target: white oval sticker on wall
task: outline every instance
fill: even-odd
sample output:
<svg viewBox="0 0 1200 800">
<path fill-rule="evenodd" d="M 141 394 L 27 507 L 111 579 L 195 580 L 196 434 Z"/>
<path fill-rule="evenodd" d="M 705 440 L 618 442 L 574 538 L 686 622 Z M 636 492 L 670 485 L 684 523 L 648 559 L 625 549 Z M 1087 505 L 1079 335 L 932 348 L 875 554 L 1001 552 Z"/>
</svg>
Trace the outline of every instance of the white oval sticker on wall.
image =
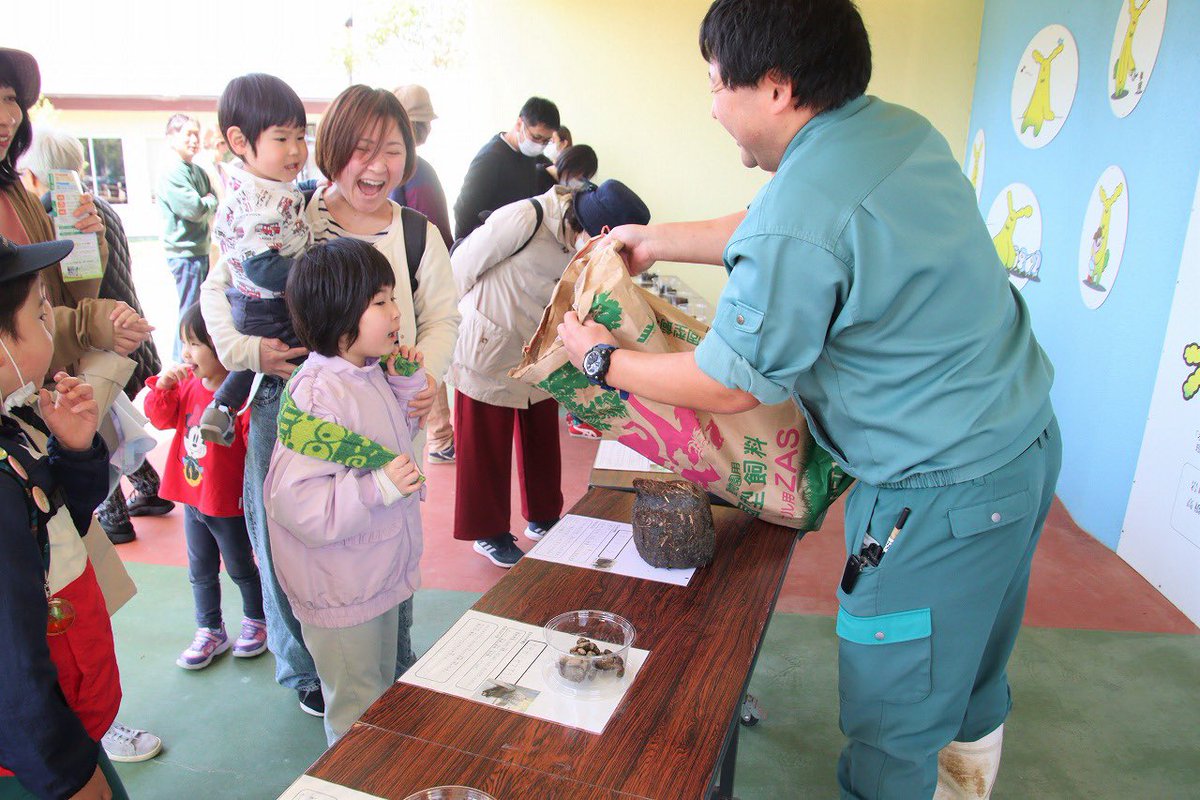
<svg viewBox="0 0 1200 800">
<path fill-rule="evenodd" d="M 1055 138 L 1065 122 L 1072 107 L 1078 83 L 1078 52 L 1072 34 L 1062 25 L 1052 24 L 1039 31 L 1029 43 L 1017 67 L 1012 86 L 1011 107 L 1014 130 L 1022 144 L 1032 149 L 1042 148 Z"/>
<path fill-rule="evenodd" d="M 1042 228 L 1041 209 L 1031 188 L 1021 183 L 1012 183 L 1000 191 L 993 203 L 987 217 L 987 225 L 1000 260 L 1000 265 L 1008 272 L 1010 280 L 1018 289 L 1022 289 L 1029 281 L 1040 281 Z"/>
<path fill-rule="evenodd" d="M 1106 65 L 1109 102 L 1113 113 L 1120 118 L 1127 116 L 1139 103 L 1155 65 L 1163 36 L 1167 11 L 1167 0 L 1121 0 L 1110 57 Z"/>
<path fill-rule="evenodd" d="M 1119 166 L 1111 165 L 1103 172 L 1092 193 L 1086 213 L 1081 234 L 1079 256 L 1079 270 L 1080 290 L 1084 304 L 1091 309 L 1097 309 L 1108 298 L 1122 261 L 1128 227 L 1129 207 L 1129 188 L 1125 175 Z"/>
</svg>

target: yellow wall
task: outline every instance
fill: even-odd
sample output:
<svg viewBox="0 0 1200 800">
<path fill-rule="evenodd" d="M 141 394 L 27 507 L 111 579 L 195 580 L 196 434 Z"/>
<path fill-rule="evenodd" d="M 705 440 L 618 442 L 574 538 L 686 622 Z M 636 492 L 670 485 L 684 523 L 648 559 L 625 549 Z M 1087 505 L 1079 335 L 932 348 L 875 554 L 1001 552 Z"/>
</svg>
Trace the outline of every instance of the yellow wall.
<svg viewBox="0 0 1200 800">
<path fill-rule="evenodd" d="M 656 221 L 706 218 L 744 207 L 767 178 L 764 172 L 742 168 L 734 142 L 711 117 L 706 67 L 697 50 L 698 29 L 710 0 L 610 0 L 602 4 L 568 0 L 464 0 L 467 22 L 459 62 L 449 71 L 394 75 L 365 63 L 355 69 L 356 79 L 390 88 L 401 83 L 422 82 L 430 89 L 439 117 L 422 155 L 436 166 L 452 205 L 470 159 L 490 136 L 513 125 L 522 102 L 533 93 L 554 99 L 578 142 L 593 145 L 600 157 L 600 178 L 616 177 L 626 182 L 645 199 Z M 929 117 L 947 138 L 960 160 L 964 151 L 984 0 L 859 0 L 875 50 L 872 94 L 912 107 Z M 165 113 L 63 112 L 55 124 L 79 135 L 126 136 L 126 154 L 131 200 L 148 202 Z M 724 283 L 724 270 L 711 267 L 664 266 L 714 300 Z M 131 235 L 157 234 L 158 222 L 154 208 L 127 209 Z"/>
<path fill-rule="evenodd" d="M 523 101 L 533 93 L 554 99 L 577 142 L 591 144 L 600 156 L 600 178 L 618 177 L 644 197 L 656 221 L 703 218 L 724 214 L 746 205 L 766 179 L 764 172 L 742 168 L 734 142 L 711 117 L 706 65 L 698 54 L 698 29 L 710 0 L 613 0 L 600 4 L 554 0 L 526 0 L 520 3 L 473 0 L 468 4 L 467 59 L 457 74 L 425 77 L 440 116 L 424 155 L 439 169 L 452 199 L 471 156 L 491 134 L 511 126 Z M 870 92 L 920 110 L 942 131 L 961 160 L 965 144 L 984 0 L 862 0 L 861 5 L 876 57 Z M 724 271 L 716 267 L 667 267 L 714 300 L 724 282 Z"/>
</svg>

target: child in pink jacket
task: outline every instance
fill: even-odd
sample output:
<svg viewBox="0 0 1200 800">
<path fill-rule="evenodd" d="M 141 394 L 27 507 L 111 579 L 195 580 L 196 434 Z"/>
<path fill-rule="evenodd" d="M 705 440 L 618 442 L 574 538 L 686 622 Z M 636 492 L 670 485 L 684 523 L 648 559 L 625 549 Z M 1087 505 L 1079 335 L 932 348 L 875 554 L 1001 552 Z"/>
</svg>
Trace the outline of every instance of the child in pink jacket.
<svg viewBox="0 0 1200 800">
<path fill-rule="evenodd" d="M 422 545 L 419 494 L 423 477 L 414 463 L 412 443 L 419 422 L 408 414 L 408 402 L 428 384 L 422 368 L 408 378 L 397 373 L 391 356 L 398 353 L 419 362 L 419 354 L 396 345 L 401 320 L 393 297 L 394 273 L 388 261 L 370 245 L 345 237 L 312 248 L 294 264 L 284 292 L 299 340 L 312 353 L 287 385 L 296 412 L 314 417 L 298 428 L 311 432 L 319 421 L 330 421 L 397 455 L 378 469 L 356 468 L 329 460 L 322 436 L 313 435 L 308 449 L 282 434 L 275 446 L 264 492 L 274 566 L 316 665 L 325 702 L 325 728 L 331 745 L 395 679 L 398 637 L 408 638 L 412 596 L 418 585 Z M 281 424 L 289 410 L 286 401 L 281 408 Z"/>
</svg>

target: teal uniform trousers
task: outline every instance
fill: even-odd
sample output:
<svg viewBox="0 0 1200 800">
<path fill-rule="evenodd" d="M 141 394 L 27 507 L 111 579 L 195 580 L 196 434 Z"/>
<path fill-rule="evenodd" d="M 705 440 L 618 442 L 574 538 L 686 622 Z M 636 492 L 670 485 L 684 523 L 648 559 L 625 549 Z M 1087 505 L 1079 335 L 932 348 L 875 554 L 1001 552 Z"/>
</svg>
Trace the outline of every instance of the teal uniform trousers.
<svg viewBox="0 0 1200 800">
<path fill-rule="evenodd" d="M 1011 705 L 1006 666 L 1022 620 L 1033 554 L 1050 506 L 1061 462 L 1061 446 L 1055 420 L 1013 461 L 975 480 L 941 487 L 882 487 L 859 483 L 851 492 L 846 511 L 847 551 L 858 553 L 867 534 L 885 543 L 903 507 L 912 509 L 906 524 L 877 566 L 865 568 L 849 595 L 838 589 L 840 725 L 849 740 L 839 761 L 838 778 L 842 798 L 931 798 L 937 782 L 937 752 L 951 741 L 976 741 L 1003 724 Z"/>
</svg>

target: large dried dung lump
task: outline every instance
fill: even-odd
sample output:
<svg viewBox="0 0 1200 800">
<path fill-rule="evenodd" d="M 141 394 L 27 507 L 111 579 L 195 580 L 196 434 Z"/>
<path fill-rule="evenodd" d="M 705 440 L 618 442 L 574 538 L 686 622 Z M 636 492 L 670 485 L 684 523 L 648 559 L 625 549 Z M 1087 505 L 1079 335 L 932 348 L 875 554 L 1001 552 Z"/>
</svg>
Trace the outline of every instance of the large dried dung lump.
<svg viewBox="0 0 1200 800">
<path fill-rule="evenodd" d="M 704 566 L 711 562 L 715 547 L 715 532 L 710 504 L 706 493 L 691 482 L 636 479 L 634 483 L 636 494 L 632 517 L 634 541 L 640 556 L 652 566 L 667 568 L 691 568 Z"/>
</svg>

